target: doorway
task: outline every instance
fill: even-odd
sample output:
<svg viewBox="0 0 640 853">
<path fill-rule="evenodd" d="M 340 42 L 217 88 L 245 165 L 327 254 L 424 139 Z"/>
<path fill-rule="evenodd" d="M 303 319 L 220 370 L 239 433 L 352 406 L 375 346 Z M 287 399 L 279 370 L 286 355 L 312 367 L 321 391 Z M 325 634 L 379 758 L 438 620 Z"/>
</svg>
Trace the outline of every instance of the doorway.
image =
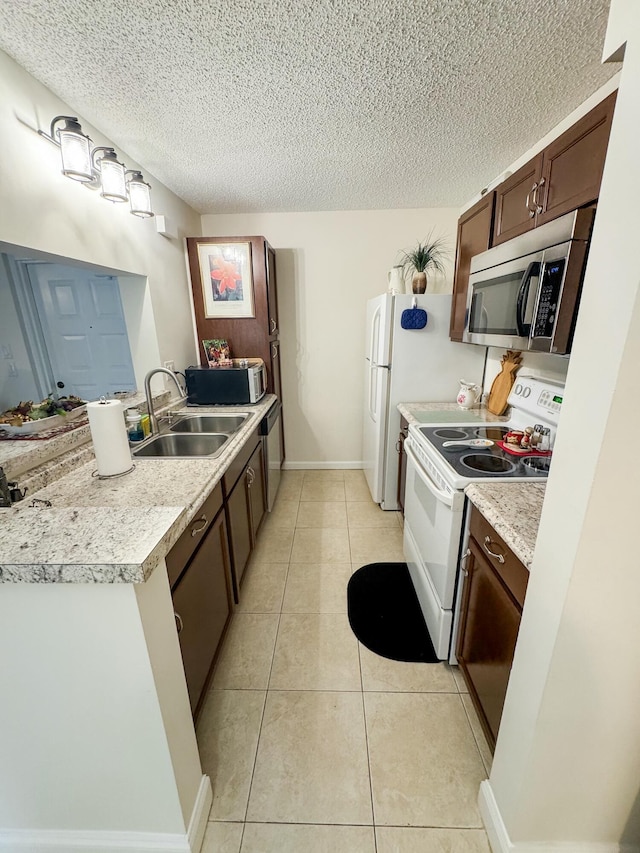
<svg viewBox="0 0 640 853">
<path fill-rule="evenodd" d="M 37 262 L 24 264 L 32 291 L 55 386 L 61 395 L 74 395 L 86 400 L 93 400 L 121 391 L 135 391 L 136 383 L 117 276 L 93 273 L 80 268 Z"/>
</svg>

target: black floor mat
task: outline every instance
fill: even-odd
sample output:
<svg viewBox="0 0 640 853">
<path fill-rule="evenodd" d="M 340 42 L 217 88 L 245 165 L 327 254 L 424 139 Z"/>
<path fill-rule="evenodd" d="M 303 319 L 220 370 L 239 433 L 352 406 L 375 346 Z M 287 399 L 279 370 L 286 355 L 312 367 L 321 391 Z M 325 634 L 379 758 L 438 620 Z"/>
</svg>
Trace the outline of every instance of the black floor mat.
<svg viewBox="0 0 640 853">
<path fill-rule="evenodd" d="M 406 563 L 373 563 L 358 569 L 349 580 L 347 590 L 349 622 L 354 633 L 360 642 L 373 652 L 384 657 L 400 661 L 434 663 L 438 661 L 424 619 Z"/>
</svg>

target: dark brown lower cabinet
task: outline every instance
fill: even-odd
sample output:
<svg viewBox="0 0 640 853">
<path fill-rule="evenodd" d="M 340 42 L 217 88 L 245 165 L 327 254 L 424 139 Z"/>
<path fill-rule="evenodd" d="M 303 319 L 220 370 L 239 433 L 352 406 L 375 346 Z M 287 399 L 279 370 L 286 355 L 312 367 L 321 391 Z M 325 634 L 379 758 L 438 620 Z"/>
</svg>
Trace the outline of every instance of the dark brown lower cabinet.
<svg viewBox="0 0 640 853">
<path fill-rule="evenodd" d="M 227 492 L 228 485 L 225 481 L 226 507 L 233 573 L 235 600 L 239 601 L 240 587 L 245 570 L 252 552 L 255 547 L 258 531 L 266 511 L 263 447 L 260 441 L 255 448 L 240 475 L 231 490 Z"/>
<path fill-rule="evenodd" d="M 471 519 L 469 547 L 465 565 L 466 575 L 462 595 L 461 618 L 456 651 L 458 662 L 491 748 L 495 747 L 515 650 L 528 578 L 528 571 L 479 512 L 474 507 Z"/>
<path fill-rule="evenodd" d="M 192 713 L 196 713 L 213 665 L 218 648 L 233 609 L 233 602 L 230 565 L 225 514 L 221 510 L 205 535 L 172 593 L 177 628 Z"/>
</svg>

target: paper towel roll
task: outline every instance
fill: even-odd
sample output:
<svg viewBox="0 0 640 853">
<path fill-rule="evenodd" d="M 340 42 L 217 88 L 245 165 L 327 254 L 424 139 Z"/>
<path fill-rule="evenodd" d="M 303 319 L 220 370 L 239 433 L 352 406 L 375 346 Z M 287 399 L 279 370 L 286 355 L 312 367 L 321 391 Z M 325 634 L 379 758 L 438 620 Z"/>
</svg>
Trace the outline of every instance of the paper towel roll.
<svg viewBox="0 0 640 853">
<path fill-rule="evenodd" d="M 132 460 L 129 447 L 121 402 L 117 400 L 102 400 L 98 402 L 91 402 L 87 404 L 87 410 L 94 451 L 97 462 L 99 476 L 111 476 L 123 473 L 132 467 Z"/>
</svg>

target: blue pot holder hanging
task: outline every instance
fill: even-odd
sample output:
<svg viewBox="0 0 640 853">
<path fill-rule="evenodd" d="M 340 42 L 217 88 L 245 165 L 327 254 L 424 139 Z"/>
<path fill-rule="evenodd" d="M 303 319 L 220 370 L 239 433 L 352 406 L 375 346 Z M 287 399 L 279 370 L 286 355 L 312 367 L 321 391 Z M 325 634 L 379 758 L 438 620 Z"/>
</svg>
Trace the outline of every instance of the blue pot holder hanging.
<svg viewBox="0 0 640 853">
<path fill-rule="evenodd" d="M 423 309 L 417 308 L 417 298 L 415 295 L 412 300 L 412 308 L 403 310 L 401 316 L 401 328 L 407 330 L 420 330 L 426 327 L 427 323 L 427 312 Z"/>
</svg>

